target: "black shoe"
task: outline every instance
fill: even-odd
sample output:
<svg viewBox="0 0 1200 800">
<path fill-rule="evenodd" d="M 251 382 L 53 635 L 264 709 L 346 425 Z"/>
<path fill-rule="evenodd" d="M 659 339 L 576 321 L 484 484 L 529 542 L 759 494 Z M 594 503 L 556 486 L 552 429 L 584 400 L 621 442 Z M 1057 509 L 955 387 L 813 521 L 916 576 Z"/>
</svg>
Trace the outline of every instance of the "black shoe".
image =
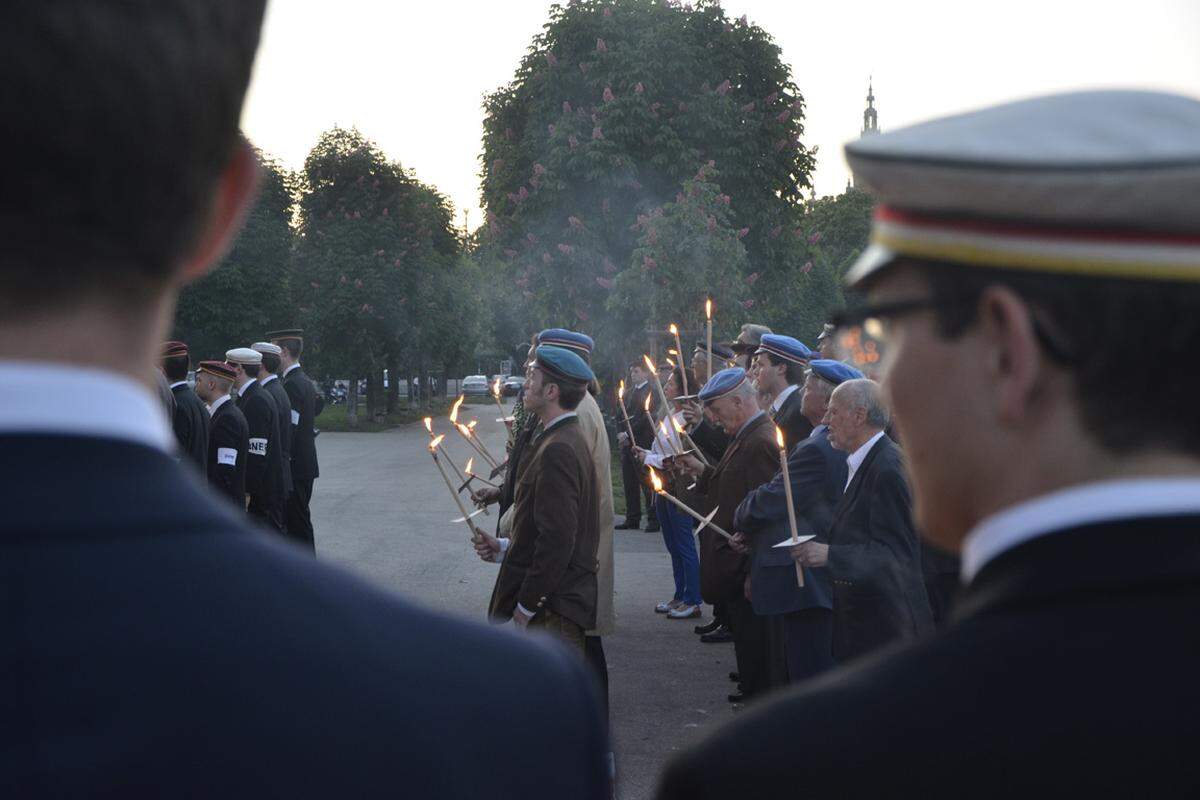
<svg viewBox="0 0 1200 800">
<path fill-rule="evenodd" d="M 660 525 L 656 520 L 648 522 L 645 528 L 645 532 L 658 532 L 662 529 Z"/>
<path fill-rule="evenodd" d="M 640 521 L 634 521 L 626 520 L 613 526 L 615 530 L 640 530 Z"/>
<path fill-rule="evenodd" d="M 721 621 L 714 619 L 706 624 L 700 625 L 696 625 L 693 630 L 698 635 L 710 634 L 721 627 Z"/>
<path fill-rule="evenodd" d="M 739 673 L 735 671 L 731 671 L 729 674 L 729 680 L 736 683 L 740 682 L 740 677 Z"/>
<path fill-rule="evenodd" d="M 733 641 L 733 637 L 728 628 L 722 626 L 712 633 L 702 635 L 699 640 L 703 643 L 725 643 Z"/>
<path fill-rule="evenodd" d="M 731 694 L 727 696 L 728 702 L 733 703 L 741 703 L 745 702 L 745 695 L 742 693 L 738 693 L 736 694 Z"/>
</svg>

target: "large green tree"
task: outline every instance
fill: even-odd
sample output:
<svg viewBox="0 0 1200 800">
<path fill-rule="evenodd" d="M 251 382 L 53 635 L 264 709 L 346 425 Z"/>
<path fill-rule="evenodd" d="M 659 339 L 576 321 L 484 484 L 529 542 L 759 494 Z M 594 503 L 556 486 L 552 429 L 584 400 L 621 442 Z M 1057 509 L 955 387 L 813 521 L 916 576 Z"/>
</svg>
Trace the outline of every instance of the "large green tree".
<svg viewBox="0 0 1200 800">
<path fill-rule="evenodd" d="M 486 98 L 482 175 L 486 219 L 480 258 L 510 292 L 509 309 L 519 306 L 530 327 L 549 323 L 583 327 L 611 346 L 635 345 L 647 327 L 661 327 L 674 320 L 695 328 L 706 293 L 722 296 L 717 329 L 728 336 L 746 316 L 783 315 L 806 302 L 808 244 L 802 228 L 802 198 L 813 164 L 812 153 L 801 144 L 804 102 L 768 33 L 744 19 L 730 20 L 715 1 L 688 6 L 651 0 L 586 0 L 552 8 L 549 23 L 534 39 L 512 82 Z M 774 289 L 785 284 L 791 287 L 785 299 Z"/>
<path fill-rule="evenodd" d="M 229 253 L 217 267 L 205 277 L 184 289 L 179 298 L 173 336 L 189 344 L 194 362 L 204 359 L 223 359 L 226 350 L 262 340 L 266 330 L 292 324 L 293 319 L 290 301 L 290 262 L 294 236 L 291 224 L 295 204 L 293 192 L 294 177 L 277 163 L 258 153 L 262 178 L 258 197 Z"/>
</svg>

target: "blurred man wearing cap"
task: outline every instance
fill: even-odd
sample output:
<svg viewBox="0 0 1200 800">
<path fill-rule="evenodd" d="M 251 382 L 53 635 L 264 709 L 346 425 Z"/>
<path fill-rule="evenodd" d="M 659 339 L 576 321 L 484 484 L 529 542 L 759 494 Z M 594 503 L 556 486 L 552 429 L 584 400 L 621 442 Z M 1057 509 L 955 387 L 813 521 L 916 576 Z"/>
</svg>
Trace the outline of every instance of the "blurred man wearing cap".
<svg viewBox="0 0 1200 800">
<path fill-rule="evenodd" d="M 829 360 L 837 360 L 837 348 L 836 327 L 831 323 L 825 323 L 821 332 L 818 337 L 817 341 L 819 358 Z"/>
<path fill-rule="evenodd" d="M 660 530 L 652 509 L 648 479 L 645 468 L 639 464 L 633 456 L 632 446 L 647 449 L 652 445 L 654 438 L 653 427 L 645 415 L 645 403 L 649 397 L 651 411 L 656 410 L 658 402 L 650 383 L 650 373 L 643 361 L 637 360 L 629 364 L 629 387 L 626 392 L 624 403 L 633 433 L 633 441 L 629 442 L 629 434 L 623 431 L 617 434 L 621 453 L 622 478 L 626 509 L 625 519 L 614 527 L 618 530 L 636 530 L 640 528 L 643 504 L 647 512 L 647 531 L 652 532 Z"/>
<path fill-rule="evenodd" d="M 749 539 L 752 548 L 751 567 L 752 604 L 756 613 L 768 616 L 772 676 L 779 674 L 781 661 L 786 680 L 795 683 L 809 678 L 832 667 L 832 617 L 833 597 L 827 568 L 804 568 L 805 587 L 799 587 L 790 551 L 773 546 L 791 536 L 782 470 L 767 483 L 752 491 L 738 507 L 733 522 L 739 540 Z M 814 426 L 813 433 L 790 450 L 787 464 L 799 534 L 815 534 L 819 542 L 827 543 L 834 512 L 847 481 L 846 453 L 830 446 L 827 426 L 823 424 L 832 390 L 842 382 L 863 376 L 858 370 L 837 361 L 813 360 L 801 393 L 802 411 Z"/>
<path fill-rule="evenodd" d="M 551 649 L 429 612 L 252 528 L 176 461 L 172 431 L 154 393 L 156 367 L 180 288 L 218 263 L 254 198 L 256 155 L 237 130 L 265 7 L 254 0 L 58 0 L 50 3 L 6 4 L 0 31 L 0 106 L 8 109 L 0 142 L 11 157 L 0 190 L 0 478 L 7 502 L 0 518 L 0 629 L 5 633 L 0 655 L 0 794 L 13 798 L 189 796 L 364 797 L 398 791 L 416 797 L 600 798 L 605 796 L 604 736 L 582 666 Z M 463 748 L 467 741 L 521 743 L 486 764 Z M 479 702 L 465 690 L 480 681 L 480 664 L 500 691 Z"/>
<path fill-rule="evenodd" d="M 245 416 L 231 397 L 231 389 L 237 374 L 233 367 L 224 362 L 204 361 L 198 365 L 196 377 L 196 393 L 207 404 L 206 415 L 211 417 L 206 457 L 206 474 L 209 482 L 217 492 L 227 497 L 242 511 L 245 507 L 246 465 L 249 440 L 249 429 Z"/>
<path fill-rule="evenodd" d="M 675 464 L 685 473 L 697 476 L 697 491 L 707 499 L 707 511 L 718 509 L 713 523 L 727 532 L 733 533 L 733 513 L 750 491 L 771 479 L 780 463 L 771 420 L 757 407 L 756 392 L 742 368 L 730 368 L 717 373 L 700 389 L 699 398 L 732 439 L 720 461 L 714 466 L 707 466 L 691 455 L 676 457 Z M 769 686 L 766 657 L 766 620 L 754 614 L 746 586 L 749 573 L 748 559 L 734 548 L 726 538 L 706 528 L 700 532 L 700 580 L 702 597 L 710 604 L 724 603 L 734 642 L 743 696 L 729 695 L 732 703 L 764 692 Z"/>
<path fill-rule="evenodd" d="M 494 622 L 512 621 L 520 629 L 533 628 L 553 635 L 583 659 L 585 655 L 584 632 L 596 624 L 598 525 L 597 507 L 599 502 L 594 466 L 575 411 L 595 376 L 584 360 L 568 349 L 547 345 L 539 345 L 526 387 L 525 405 L 542 423 L 543 431 L 534 442 L 515 494 L 512 537 L 507 546 L 480 531 L 476 548 L 484 556 L 502 561 L 488 612 Z"/>
<path fill-rule="evenodd" d="M 267 342 L 257 342 L 250 347 L 261 354 L 262 359 L 257 376 L 257 383 L 271 397 L 276 409 L 279 431 L 280 469 L 282 473 L 282 483 L 284 495 L 281 521 L 283 532 L 293 538 L 297 538 L 302 545 L 309 544 L 305 538 L 293 537 L 287 526 L 287 500 L 294 488 L 291 471 L 291 441 L 293 428 L 290 421 L 293 415 L 289 397 L 278 377 L 280 369 L 282 349 L 277 345 Z"/>
<path fill-rule="evenodd" d="M 801 411 L 802 390 L 800 385 L 804 380 L 804 371 L 813 354 L 809 348 L 793 337 L 771 334 L 764 334 L 754 356 L 754 361 L 757 368 L 754 380 L 759 391 L 771 398 L 767 411 L 773 423 L 782 430 L 786 446 L 789 450 L 812 433 L 813 425 Z"/>
<path fill-rule="evenodd" d="M 290 418 L 283 421 L 283 426 L 289 430 L 290 466 L 292 489 L 286 500 L 286 526 L 289 536 L 315 553 L 315 540 L 310 511 L 310 505 L 315 479 L 320 476 L 315 440 L 315 417 L 320 414 L 323 403 L 312 380 L 305 374 L 299 360 L 304 348 L 303 331 L 299 329 L 284 329 L 266 333 L 266 337 L 271 343 L 280 347 L 281 382 L 289 400 Z"/>
<path fill-rule="evenodd" d="M 747 792 L 747 762 L 764 771 L 749 791 L 768 792 L 803 781 L 808 792 L 854 796 L 1194 796 L 1200 789 L 1200 770 L 1190 752 L 1197 729 L 1197 649 L 1191 634 L 1200 611 L 1200 421 L 1194 408 L 1200 380 L 1192 367 L 1200 335 L 1200 101 L 1153 92 L 1109 91 L 1053 95 L 994 107 L 864 139 L 847 147 L 854 175 L 880 202 L 869 248 L 847 277 L 868 296 L 859 320 L 884 340 L 883 375 L 907 452 L 917 522 L 931 542 L 962 553 L 963 588 L 951 624 L 937 636 L 830 676 L 753 719 L 742 719 L 669 771 L 662 797 L 716 797 L 733 785 Z M 803 769 L 782 767 L 785 744 L 787 753 L 805 752 Z M 715 751 L 736 775 L 705 768 Z M 1153 346 L 1128 332 L 1152 326 Z M 811 736 L 803 721 L 825 720 Z"/>
<path fill-rule="evenodd" d="M 202 402 L 188 384 L 187 379 L 190 363 L 188 347 L 184 342 L 171 341 L 163 346 L 161 366 L 175 400 L 172 424 L 181 454 L 185 456 L 201 471 L 205 471 L 208 443 L 209 415 Z"/>
<path fill-rule="evenodd" d="M 735 355 L 735 365 L 749 371 L 752 365 L 753 356 L 759 345 L 763 335 L 773 333 L 770 327 L 754 323 L 747 323 L 742 325 L 738 337 L 732 342 L 728 346 Z"/>
<path fill-rule="evenodd" d="M 236 371 L 234 383 L 235 399 L 246 418 L 249 428 L 246 488 L 246 507 L 250 516 L 270 528 L 282 533 L 284 529 L 283 505 L 285 497 L 284 493 L 278 412 L 272 398 L 256 381 L 262 358 L 261 353 L 250 348 L 236 348 L 226 352 L 226 360 Z"/>
</svg>

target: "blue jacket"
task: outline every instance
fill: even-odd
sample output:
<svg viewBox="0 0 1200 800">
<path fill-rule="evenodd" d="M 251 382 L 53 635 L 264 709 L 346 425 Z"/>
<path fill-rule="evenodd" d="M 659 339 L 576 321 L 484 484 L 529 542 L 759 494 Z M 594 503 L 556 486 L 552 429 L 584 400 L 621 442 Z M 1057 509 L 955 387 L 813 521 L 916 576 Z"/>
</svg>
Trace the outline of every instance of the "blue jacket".
<svg viewBox="0 0 1200 800">
<path fill-rule="evenodd" d="M 751 564 L 752 604 L 756 613 L 762 615 L 788 613 L 809 608 L 832 608 L 832 593 L 827 568 L 804 569 L 805 587 L 799 588 L 793 562 L 787 548 L 776 549 L 772 546 L 790 535 L 782 470 L 772 480 L 751 492 L 739 506 L 735 515 L 735 529 L 750 536 L 753 547 Z M 789 453 L 788 465 L 799 534 L 815 533 L 819 541 L 826 542 L 831 521 L 847 477 L 846 454 L 836 450 L 829 444 L 827 427 L 819 425 L 809 437 L 799 442 Z"/>
<path fill-rule="evenodd" d="M 7 500 L 0 526 L 0 797 L 245 797 L 448 797 L 606 798 L 605 740 L 589 680 L 581 664 L 558 649 L 425 610 L 320 562 L 280 537 L 256 530 L 165 452 L 122 441 L 61 435 L 0 435 L 0 489 Z M 498 757 L 478 757 L 499 745 Z"/>
</svg>

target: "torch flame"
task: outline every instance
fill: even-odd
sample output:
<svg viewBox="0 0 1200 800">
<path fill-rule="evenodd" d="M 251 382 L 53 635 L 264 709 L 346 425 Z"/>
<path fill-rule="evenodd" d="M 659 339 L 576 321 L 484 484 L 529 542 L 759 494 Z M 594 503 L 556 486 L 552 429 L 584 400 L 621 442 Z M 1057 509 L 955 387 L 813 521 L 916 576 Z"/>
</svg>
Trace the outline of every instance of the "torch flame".
<svg viewBox="0 0 1200 800">
<path fill-rule="evenodd" d="M 472 474 L 473 461 L 473 457 L 470 457 L 466 463 L 465 468 L 465 474 L 470 475 Z"/>
<path fill-rule="evenodd" d="M 645 363 L 647 367 L 651 373 L 655 373 L 656 369 L 654 363 L 651 359 L 648 354 L 644 354 L 643 358 Z"/>
<path fill-rule="evenodd" d="M 465 437 L 470 438 L 470 429 L 466 426 L 460 423 L 454 423 L 456 427 Z"/>
<path fill-rule="evenodd" d="M 682 434 L 684 430 L 683 426 L 679 422 L 674 416 L 671 419 L 674 427 L 677 432 L 678 433 Z"/>
<path fill-rule="evenodd" d="M 438 447 L 444 438 L 444 435 L 439 435 L 431 441 L 429 445 L 431 452 L 436 451 Z"/>
<path fill-rule="evenodd" d="M 712 316 L 712 312 L 713 304 L 711 298 L 706 300 L 705 309 L 707 319 L 711 320 Z"/>
<path fill-rule="evenodd" d="M 431 417 L 425 417 L 423 421 L 426 428 L 429 433 L 432 434 L 432 422 Z"/>
<path fill-rule="evenodd" d="M 673 370 L 675 367 L 676 369 L 676 363 L 669 357 L 665 359 L 667 364 L 671 366 Z"/>
<path fill-rule="evenodd" d="M 676 349 L 672 348 L 667 350 L 668 354 L 679 357 L 678 356 L 680 355 L 678 351 Z"/>
<path fill-rule="evenodd" d="M 678 330 L 677 326 L 672 322 L 669 327 L 669 332 L 673 335 L 678 335 Z"/>
<path fill-rule="evenodd" d="M 468 429 L 473 430 L 478 425 L 478 421 L 474 419 L 467 424 Z"/>
<path fill-rule="evenodd" d="M 777 426 L 775 427 L 776 435 L 776 440 L 778 445 L 782 450 L 785 446 L 785 442 L 782 430 Z"/>
<path fill-rule="evenodd" d="M 645 412 L 649 413 L 651 404 L 652 396 L 647 394 L 644 404 L 644 408 Z"/>
<path fill-rule="evenodd" d="M 660 494 L 663 490 L 663 483 L 653 468 L 651 467 L 649 470 L 651 481 L 655 492 Z"/>
<path fill-rule="evenodd" d="M 492 389 L 494 394 L 498 399 L 501 395 L 501 381 L 497 377 L 493 384 Z"/>
<path fill-rule="evenodd" d="M 450 422 L 457 424 L 457 416 L 460 408 L 465 399 L 465 395 L 461 395 L 453 405 L 449 416 Z"/>
<path fill-rule="evenodd" d="M 624 395 L 625 391 L 625 387 L 623 379 L 619 381 L 618 396 L 619 400 L 623 400 Z"/>
</svg>

